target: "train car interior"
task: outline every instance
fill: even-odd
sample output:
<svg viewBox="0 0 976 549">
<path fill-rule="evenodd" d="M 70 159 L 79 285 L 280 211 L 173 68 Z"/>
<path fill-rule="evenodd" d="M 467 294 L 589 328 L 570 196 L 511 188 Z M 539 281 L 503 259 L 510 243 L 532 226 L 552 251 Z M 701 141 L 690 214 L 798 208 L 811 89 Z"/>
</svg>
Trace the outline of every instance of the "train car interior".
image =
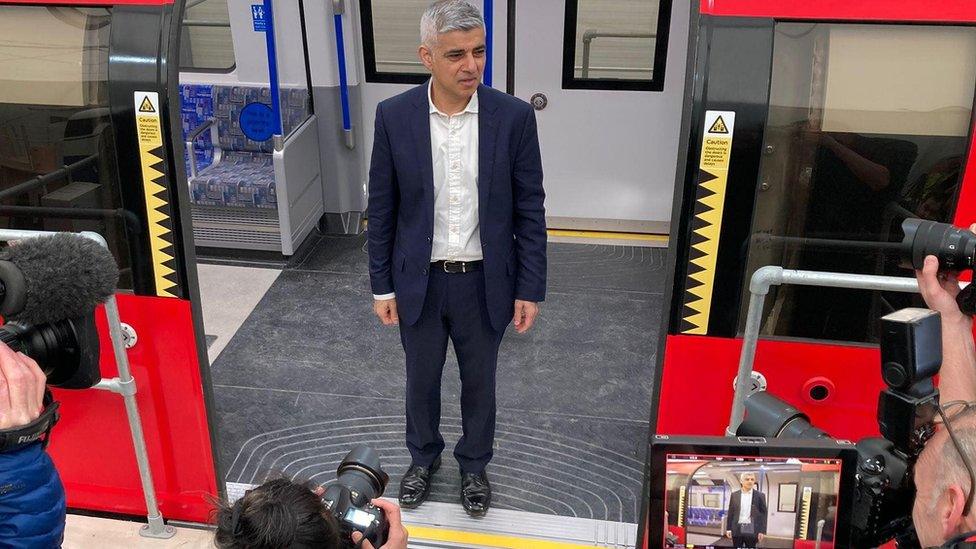
<svg viewBox="0 0 976 549">
<path fill-rule="evenodd" d="M 376 103 L 427 80 L 417 56 L 418 24 L 427 0 L 348 2 L 344 16 L 345 60 L 337 64 L 335 20 L 322 3 L 275 1 L 275 27 L 295 30 L 276 35 L 283 143 L 249 137 L 247 108 L 271 104 L 264 36 L 256 31 L 250 2 L 210 0 L 192 3 L 185 13 L 180 78 L 182 132 L 188 153 L 187 165 L 204 316 L 229 490 L 243 490 L 275 471 L 324 481 L 331 478 L 349 443 L 367 439 L 379 448 L 393 491 L 410 458 L 402 444 L 403 358 L 396 331 L 380 325 L 372 315 L 367 275 L 365 191 Z M 621 540 L 636 539 L 644 453 L 637 443 L 648 430 L 648 402 L 650 378 L 665 270 L 665 241 L 669 223 L 678 125 L 688 9 L 682 3 L 620 2 L 607 9 L 604 3 L 581 0 L 555 10 L 537 3 L 494 4 L 494 66 L 484 80 L 525 100 L 544 93 L 548 105 L 537 111 L 546 175 L 549 275 L 544 321 L 536 332 L 506 341 L 499 356 L 497 446 L 492 468 L 495 508 L 519 514 L 490 515 L 478 528 L 493 532 L 556 528 Z M 442 429 L 448 440 L 461 436 L 457 366 L 452 352 L 444 375 Z M 459 473 L 448 468 L 434 480 L 432 503 L 412 512 L 421 523 L 453 509 Z M 572 63 L 574 79 L 587 84 L 587 89 L 560 89 L 566 64 Z M 322 204 L 308 214 L 319 224 L 294 221 L 294 204 L 306 205 Z M 561 30 L 571 22 L 577 52 L 567 60 Z M 654 134 L 646 134 L 641 116 L 658 120 Z M 596 140 L 592 133 L 609 122 L 615 129 Z M 514 67 L 505 63 L 507 47 L 518 49 Z M 287 218 L 292 217 L 292 231 L 272 231 Z M 619 83 L 647 88 L 620 91 Z M 304 171 L 293 179 L 289 166 Z M 344 62 L 345 82 L 336 70 Z"/>
</svg>

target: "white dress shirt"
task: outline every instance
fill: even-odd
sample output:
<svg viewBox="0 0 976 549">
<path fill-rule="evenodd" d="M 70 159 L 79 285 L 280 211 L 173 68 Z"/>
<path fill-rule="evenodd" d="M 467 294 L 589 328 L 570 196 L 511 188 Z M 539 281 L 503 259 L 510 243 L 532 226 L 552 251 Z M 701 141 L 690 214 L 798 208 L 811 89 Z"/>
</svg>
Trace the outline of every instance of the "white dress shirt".
<svg viewBox="0 0 976 549">
<path fill-rule="evenodd" d="M 444 260 L 457 261 L 475 261 L 483 259 L 479 232 L 478 199 L 478 95 L 474 94 L 463 111 L 450 116 L 440 111 L 434 104 L 431 94 L 432 81 L 428 86 L 429 113 L 434 193 L 434 215 L 431 262 Z M 374 296 L 374 300 L 394 299 L 395 293 Z"/>
<path fill-rule="evenodd" d="M 743 490 L 740 493 L 740 510 L 738 520 L 739 524 L 747 524 L 752 522 L 751 514 L 751 510 L 753 494 L 753 489 L 747 492 Z"/>
</svg>

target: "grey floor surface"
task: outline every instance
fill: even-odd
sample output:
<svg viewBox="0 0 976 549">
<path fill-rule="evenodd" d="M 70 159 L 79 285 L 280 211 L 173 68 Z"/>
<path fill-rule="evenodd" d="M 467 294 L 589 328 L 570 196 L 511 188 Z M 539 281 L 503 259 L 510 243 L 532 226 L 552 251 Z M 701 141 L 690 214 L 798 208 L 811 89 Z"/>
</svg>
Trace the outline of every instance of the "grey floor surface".
<svg viewBox="0 0 976 549">
<path fill-rule="evenodd" d="M 637 521 L 654 362 L 662 306 L 666 251 L 662 249 L 550 243 L 548 293 L 536 326 L 527 335 L 508 330 L 500 351 L 497 380 L 498 416 L 495 456 L 488 469 L 494 488 L 495 507 L 626 522 Z M 391 478 L 387 493 L 393 497 L 410 458 L 404 446 L 404 360 L 397 330 L 382 326 L 372 314 L 363 238 L 320 238 L 307 256 L 288 265 L 213 364 L 221 464 L 229 482 L 259 483 L 270 474 L 281 473 L 325 482 L 334 478 L 336 466 L 348 449 L 361 442 L 376 447 Z M 448 503 L 458 500 L 459 478 L 450 450 L 460 435 L 459 381 L 456 360 L 449 352 L 442 390 L 442 432 L 447 443 L 444 466 L 436 476 L 431 499 Z"/>
</svg>

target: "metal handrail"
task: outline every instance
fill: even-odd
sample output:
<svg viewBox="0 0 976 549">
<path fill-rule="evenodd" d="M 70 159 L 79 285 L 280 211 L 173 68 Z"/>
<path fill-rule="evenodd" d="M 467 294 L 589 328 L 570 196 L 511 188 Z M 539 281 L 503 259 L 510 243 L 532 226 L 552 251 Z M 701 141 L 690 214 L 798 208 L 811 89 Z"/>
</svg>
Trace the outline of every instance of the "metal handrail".
<svg viewBox="0 0 976 549">
<path fill-rule="evenodd" d="M 754 271 L 750 283 L 750 297 L 738 369 L 730 418 L 726 431 L 726 436 L 735 436 L 736 430 L 743 420 L 745 400 L 750 395 L 751 379 L 759 335 L 762 324 L 765 298 L 772 286 L 789 285 L 859 289 L 915 293 L 920 292 L 916 278 L 882 276 L 784 269 L 778 266 L 766 266 Z"/>
<path fill-rule="evenodd" d="M 590 29 L 583 32 L 582 41 L 583 45 L 582 74 L 581 78 L 588 78 L 591 69 L 590 65 L 590 57 L 591 45 L 594 39 L 607 37 L 618 38 L 639 38 L 643 39 L 648 38 L 656 40 L 656 33 L 617 32 L 603 32 Z"/>
<path fill-rule="evenodd" d="M 823 536 L 823 532 L 826 522 L 825 518 L 818 521 L 817 526 L 816 538 L 815 549 L 821 549 L 822 538 Z"/>
<path fill-rule="evenodd" d="M 31 190 L 56 181 L 67 178 L 70 181 L 71 176 L 77 171 L 93 164 L 97 161 L 99 157 L 97 153 L 86 157 L 71 164 L 63 166 L 53 171 L 22 182 L 0 191 L 0 200 L 20 195 Z"/>
<path fill-rule="evenodd" d="M 625 67 L 603 66 L 588 66 L 588 72 L 649 72 L 654 69 L 651 67 Z M 422 68 L 424 63 L 417 61 L 403 61 L 381 60 L 376 60 L 376 66 L 385 65 Z M 573 70 L 580 70 L 584 67 L 581 65 L 576 65 Z"/>
</svg>

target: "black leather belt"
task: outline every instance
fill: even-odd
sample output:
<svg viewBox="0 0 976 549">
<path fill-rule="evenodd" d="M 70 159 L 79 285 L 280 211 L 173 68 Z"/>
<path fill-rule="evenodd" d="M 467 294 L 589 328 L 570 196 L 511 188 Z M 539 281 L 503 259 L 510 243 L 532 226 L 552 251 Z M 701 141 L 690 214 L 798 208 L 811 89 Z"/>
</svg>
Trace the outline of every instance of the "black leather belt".
<svg viewBox="0 0 976 549">
<path fill-rule="evenodd" d="M 431 263 L 431 268 L 434 269 L 442 270 L 447 273 L 455 274 L 460 273 L 464 273 L 481 270 L 483 261 L 452 261 L 442 260 Z"/>
</svg>

